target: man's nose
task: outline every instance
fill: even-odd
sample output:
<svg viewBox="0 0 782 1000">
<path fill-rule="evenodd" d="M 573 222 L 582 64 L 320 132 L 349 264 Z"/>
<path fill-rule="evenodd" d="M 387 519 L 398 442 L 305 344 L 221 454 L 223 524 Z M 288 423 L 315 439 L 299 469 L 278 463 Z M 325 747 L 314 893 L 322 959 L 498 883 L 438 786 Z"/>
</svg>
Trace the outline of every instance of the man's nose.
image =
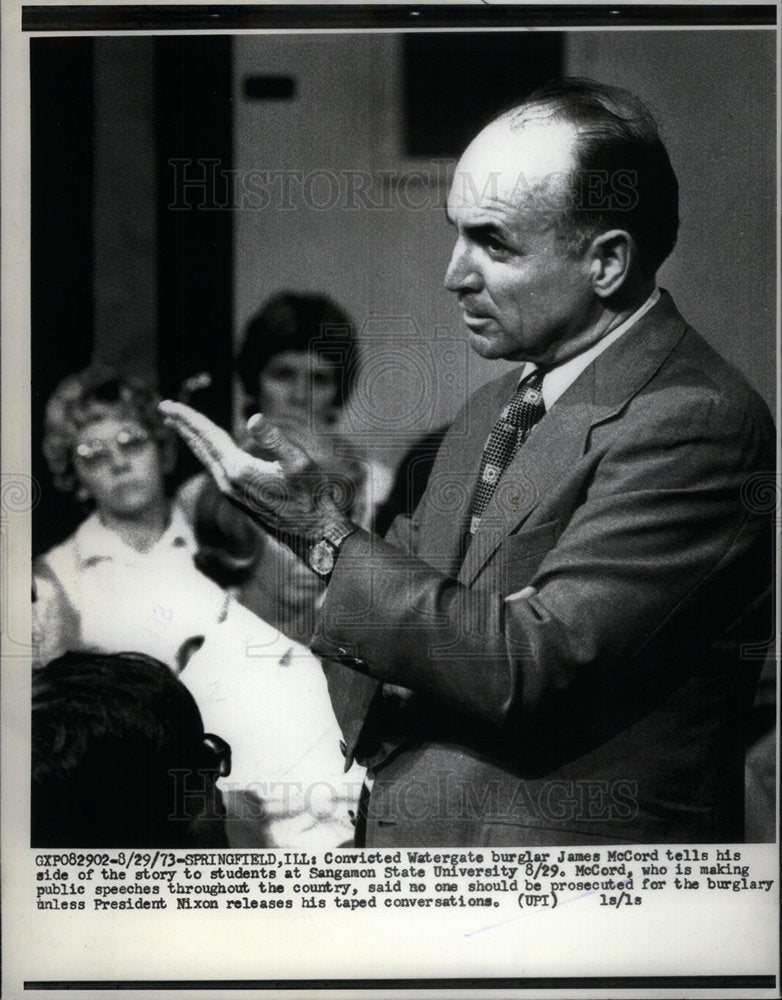
<svg viewBox="0 0 782 1000">
<path fill-rule="evenodd" d="M 482 278 L 479 271 L 475 265 L 468 247 L 464 243 L 460 237 L 454 247 L 444 280 L 445 287 L 451 292 L 470 291 L 479 291 L 482 286 Z"/>
</svg>

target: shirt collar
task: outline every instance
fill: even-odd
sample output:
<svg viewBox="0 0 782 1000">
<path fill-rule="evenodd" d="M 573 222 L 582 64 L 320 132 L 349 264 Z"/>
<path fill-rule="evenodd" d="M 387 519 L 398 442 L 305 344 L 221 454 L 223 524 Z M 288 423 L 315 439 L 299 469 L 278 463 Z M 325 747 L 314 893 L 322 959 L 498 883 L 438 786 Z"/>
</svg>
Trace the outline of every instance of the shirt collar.
<svg viewBox="0 0 782 1000">
<path fill-rule="evenodd" d="M 195 544 L 192 531 L 180 509 L 173 504 L 169 524 L 159 539 L 148 552 L 140 553 L 123 542 L 117 533 L 104 525 L 101 521 L 97 513 L 93 513 L 80 525 L 75 534 L 75 542 L 79 561 L 82 566 L 92 562 L 107 560 L 133 561 L 145 556 L 171 548 L 192 550 Z"/>
<path fill-rule="evenodd" d="M 651 294 L 639 308 L 618 326 L 589 348 L 571 358 L 545 374 L 542 387 L 542 393 L 546 410 L 550 409 L 559 397 L 567 390 L 590 363 L 636 323 L 657 303 L 660 297 L 659 288 L 655 288 Z M 521 380 L 529 376 L 537 366 L 532 362 L 527 362 L 521 373 Z"/>
</svg>

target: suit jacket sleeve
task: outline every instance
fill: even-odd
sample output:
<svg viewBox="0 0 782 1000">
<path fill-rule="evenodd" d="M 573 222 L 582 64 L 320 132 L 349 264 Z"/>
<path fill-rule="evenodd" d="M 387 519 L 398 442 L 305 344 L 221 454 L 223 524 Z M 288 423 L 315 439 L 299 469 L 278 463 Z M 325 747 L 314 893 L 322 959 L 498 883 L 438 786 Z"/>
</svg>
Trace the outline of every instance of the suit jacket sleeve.
<svg viewBox="0 0 782 1000">
<path fill-rule="evenodd" d="M 363 674 L 431 696 L 441 705 L 494 726 L 536 712 L 550 700 L 576 695 L 584 676 L 605 675 L 630 663 L 651 669 L 643 651 L 675 634 L 678 647 L 704 651 L 740 616 L 768 582 L 768 522 L 746 503 L 745 486 L 753 471 L 773 469 L 773 434 L 764 417 L 703 397 L 672 412 L 648 402 L 639 419 L 622 422 L 622 431 L 606 436 L 602 450 L 597 444 L 582 498 L 529 582 L 539 593 L 528 600 L 499 589 L 470 588 L 388 543 L 359 532 L 346 541 L 330 583 L 312 648 Z"/>
<path fill-rule="evenodd" d="M 380 707 L 381 696 L 381 682 L 370 675 L 354 670 L 345 670 L 345 664 L 355 666 L 346 648 L 337 646 L 342 651 L 337 653 L 332 644 L 320 653 L 332 704 L 344 738 L 343 748 L 346 758 L 345 770 L 349 769 L 361 734 L 372 715 L 372 706 Z M 404 515 L 397 515 L 386 535 L 387 544 L 393 552 L 414 553 L 417 528 L 414 520 Z M 313 649 L 317 654 L 317 631 L 313 644 Z"/>
</svg>

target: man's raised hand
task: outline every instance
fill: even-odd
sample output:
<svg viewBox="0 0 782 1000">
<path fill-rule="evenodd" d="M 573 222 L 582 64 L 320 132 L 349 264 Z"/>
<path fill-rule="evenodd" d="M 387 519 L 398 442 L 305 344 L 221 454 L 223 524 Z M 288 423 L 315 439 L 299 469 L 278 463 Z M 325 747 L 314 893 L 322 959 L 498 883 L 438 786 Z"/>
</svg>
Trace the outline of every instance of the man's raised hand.
<svg viewBox="0 0 782 1000">
<path fill-rule="evenodd" d="M 166 424 L 177 432 L 212 476 L 221 491 L 229 495 L 234 495 L 236 486 L 248 476 L 261 474 L 278 475 L 280 470 L 279 463 L 255 459 L 240 448 L 227 433 L 202 414 L 187 405 L 164 399 L 158 406 Z"/>
<path fill-rule="evenodd" d="M 313 541 L 321 537 L 326 527 L 347 521 L 335 502 L 334 495 L 340 484 L 330 482 L 302 448 L 289 439 L 277 426 L 258 414 L 248 422 L 247 450 L 240 448 L 227 433 L 202 414 L 183 404 L 166 400 L 159 405 L 166 424 L 176 430 L 213 477 L 220 490 L 259 517 L 267 526 L 299 538 Z"/>
</svg>

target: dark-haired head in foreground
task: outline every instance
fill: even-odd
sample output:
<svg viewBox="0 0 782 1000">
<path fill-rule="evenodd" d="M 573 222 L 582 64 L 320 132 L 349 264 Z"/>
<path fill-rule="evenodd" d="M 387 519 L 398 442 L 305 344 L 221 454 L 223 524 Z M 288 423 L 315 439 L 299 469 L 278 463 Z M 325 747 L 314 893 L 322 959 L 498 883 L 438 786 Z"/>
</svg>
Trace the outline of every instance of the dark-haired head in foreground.
<svg viewBox="0 0 782 1000">
<path fill-rule="evenodd" d="M 205 733 L 198 707 L 186 687 L 161 662 L 134 652 L 108 655 L 79 652 L 66 654 L 34 672 L 32 700 L 32 774 L 31 841 L 33 847 L 156 847 L 225 846 L 224 810 L 216 779 L 230 772 L 230 750 L 220 738 Z"/>
</svg>

